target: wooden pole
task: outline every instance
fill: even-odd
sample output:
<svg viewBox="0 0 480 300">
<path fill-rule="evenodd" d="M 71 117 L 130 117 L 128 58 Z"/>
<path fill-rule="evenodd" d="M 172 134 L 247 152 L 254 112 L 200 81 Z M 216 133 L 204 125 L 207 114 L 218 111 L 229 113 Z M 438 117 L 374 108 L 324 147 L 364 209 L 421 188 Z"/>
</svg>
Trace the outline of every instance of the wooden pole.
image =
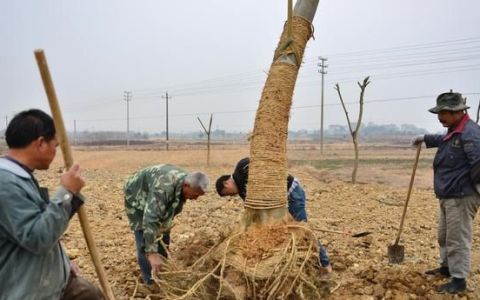
<svg viewBox="0 0 480 300">
<path fill-rule="evenodd" d="M 68 170 L 73 164 L 73 158 L 71 149 L 66 132 L 62 115 L 50 73 L 45 55 L 43 49 L 37 49 L 34 52 L 47 96 L 55 125 L 57 136 L 63 155 L 65 166 Z M 89 226 L 86 211 L 82 205 L 78 211 L 78 215 L 84 236 L 98 276 L 104 293 L 108 300 L 114 300 L 115 298 L 107 280 L 105 272 L 101 263 L 91 231 Z"/>
</svg>

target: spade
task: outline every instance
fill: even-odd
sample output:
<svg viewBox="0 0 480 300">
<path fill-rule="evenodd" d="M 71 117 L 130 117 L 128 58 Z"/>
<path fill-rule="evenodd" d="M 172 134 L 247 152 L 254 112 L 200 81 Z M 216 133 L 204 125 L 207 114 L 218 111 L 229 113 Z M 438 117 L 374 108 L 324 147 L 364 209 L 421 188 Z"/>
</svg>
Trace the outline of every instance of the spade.
<svg viewBox="0 0 480 300">
<path fill-rule="evenodd" d="M 417 146 L 416 156 L 408 191 L 401 220 L 399 230 L 394 244 L 388 246 L 388 256 L 390 264 L 398 264 L 404 261 L 404 246 L 399 244 L 400 238 L 403 228 L 404 222 L 409 201 L 414 181 L 416 171 L 419 159 L 422 144 L 420 142 Z"/>
</svg>

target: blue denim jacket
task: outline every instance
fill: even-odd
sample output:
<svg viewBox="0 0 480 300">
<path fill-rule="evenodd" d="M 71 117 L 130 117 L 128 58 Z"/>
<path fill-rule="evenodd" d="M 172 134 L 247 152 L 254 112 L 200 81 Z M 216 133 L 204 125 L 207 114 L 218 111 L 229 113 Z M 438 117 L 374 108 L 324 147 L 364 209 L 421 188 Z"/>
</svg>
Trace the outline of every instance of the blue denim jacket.
<svg viewBox="0 0 480 300">
<path fill-rule="evenodd" d="M 425 143 L 427 148 L 438 147 L 433 163 L 434 173 L 434 188 L 436 196 L 440 199 L 464 197 L 476 193 L 473 182 L 470 177 L 470 172 L 473 165 L 480 161 L 480 127 L 466 116 L 460 124 L 452 131 L 444 135 L 425 135 Z"/>
</svg>

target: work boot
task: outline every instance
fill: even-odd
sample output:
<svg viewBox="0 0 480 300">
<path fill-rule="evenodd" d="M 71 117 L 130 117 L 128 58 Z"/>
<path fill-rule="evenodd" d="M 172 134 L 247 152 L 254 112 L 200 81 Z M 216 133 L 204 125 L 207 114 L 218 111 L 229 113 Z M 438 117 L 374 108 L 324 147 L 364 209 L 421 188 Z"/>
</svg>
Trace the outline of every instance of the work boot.
<svg viewBox="0 0 480 300">
<path fill-rule="evenodd" d="M 435 269 L 429 270 L 428 270 L 424 273 L 427 275 L 442 276 L 446 277 L 450 277 L 451 275 L 447 266 L 443 266 Z"/>
<path fill-rule="evenodd" d="M 437 289 L 438 294 L 439 293 L 445 293 L 456 294 L 464 292 L 466 289 L 466 280 L 463 278 L 455 278 L 453 277 L 450 281 L 450 282 L 439 286 Z"/>
</svg>

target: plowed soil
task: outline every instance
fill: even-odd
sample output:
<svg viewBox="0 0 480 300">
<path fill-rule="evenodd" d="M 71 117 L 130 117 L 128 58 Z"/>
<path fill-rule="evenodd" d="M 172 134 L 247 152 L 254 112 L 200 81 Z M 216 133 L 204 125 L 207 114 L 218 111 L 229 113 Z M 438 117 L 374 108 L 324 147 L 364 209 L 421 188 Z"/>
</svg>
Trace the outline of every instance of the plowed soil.
<svg viewBox="0 0 480 300">
<path fill-rule="evenodd" d="M 321 158 L 317 150 L 295 149 L 289 152 L 290 173 L 299 179 L 308 194 L 307 210 L 310 224 L 314 227 L 329 252 L 334 271 L 329 277 L 338 284 L 330 299 L 480 299 L 480 227 L 477 220 L 474 225 L 473 261 L 469 281 L 469 292 L 460 296 L 439 295 L 435 291 L 436 286 L 443 283 L 446 279 L 426 277 L 423 273 L 426 269 L 438 267 L 438 252 L 436 238 L 438 207 L 432 188 L 431 151 L 424 151 L 410 203 L 404 230 L 400 244 L 405 246 L 405 262 L 399 265 L 388 265 L 387 248 L 395 240 L 405 199 L 415 150 L 408 149 L 380 148 L 364 149 L 359 156 L 371 159 L 359 166 L 358 184 L 354 185 L 350 183 L 351 166 L 343 160 L 353 157 L 349 145 L 327 148 Z M 148 293 L 140 284 L 134 296 L 134 291 L 140 279 L 135 253 L 133 234 L 129 229 L 123 206 L 122 187 L 127 177 L 142 167 L 162 163 L 171 163 L 190 171 L 200 170 L 207 173 L 212 181 L 211 192 L 195 201 L 188 201 L 183 211 L 175 220 L 172 231 L 171 258 L 177 265 L 189 266 L 238 223 L 243 210 L 241 198 L 220 198 L 214 190 L 214 183 L 218 175 L 232 172 L 236 161 L 248 154 L 248 147 L 238 150 L 212 150 L 211 167 L 206 167 L 206 151 L 115 151 L 109 150 L 97 151 L 82 149 L 75 151 L 74 156 L 83 168 L 88 185 L 83 192 L 87 199 L 86 208 L 95 239 L 112 288 L 118 299 L 144 299 Z M 63 238 L 63 242 L 71 258 L 80 266 L 84 277 L 98 283 L 96 276 L 77 218 L 75 217 Z M 54 190 L 61 170 L 61 156 L 59 155 L 49 171 L 36 173 L 41 183 Z M 373 234 L 359 238 L 353 238 L 349 235 L 323 232 L 321 228 L 353 233 L 370 230 Z M 329 161 L 330 165 L 318 165 L 319 161 Z"/>
</svg>

